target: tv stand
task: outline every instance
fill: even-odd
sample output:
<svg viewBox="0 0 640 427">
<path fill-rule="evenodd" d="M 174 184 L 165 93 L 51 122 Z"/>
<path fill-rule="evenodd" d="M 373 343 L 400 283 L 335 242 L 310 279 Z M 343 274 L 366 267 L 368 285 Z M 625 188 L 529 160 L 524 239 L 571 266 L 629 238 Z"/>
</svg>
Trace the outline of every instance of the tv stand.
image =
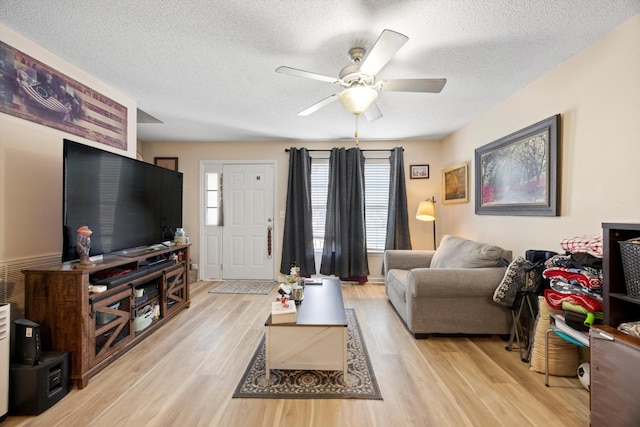
<svg viewBox="0 0 640 427">
<path fill-rule="evenodd" d="M 55 267 L 25 270 L 25 287 L 26 317 L 40 324 L 42 348 L 48 351 L 70 351 L 70 378 L 79 389 L 85 388 L 90 378 L 156 330 L 190 304 L 189 287 L 189 255 L 190 245 L 175 245 L 143 252 L 136 256 L 106 255 L 92 267 L 83 269 L 74 269 L 73 265 L 65 264 Z M 89 291 L 89 285 L 107 285 L 107 291 L 95 293 Z M 151 310 L 155 315 L 149 316 Z"/>
</svg>

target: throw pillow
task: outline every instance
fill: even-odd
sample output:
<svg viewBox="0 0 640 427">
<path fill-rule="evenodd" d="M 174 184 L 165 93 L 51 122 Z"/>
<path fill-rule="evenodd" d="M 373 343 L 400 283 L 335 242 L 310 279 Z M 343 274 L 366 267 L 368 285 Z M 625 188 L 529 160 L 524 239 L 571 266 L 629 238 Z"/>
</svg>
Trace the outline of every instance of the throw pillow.
<svg viewBox="0 0 640 427">
<path fill-rule="evenodd" d="M 579 347 L 564 340 L 553 333 L 549 334 L 549 374 L 556 376 L 576 376 L 577 370 L 580 362 L 578 348 Z M 562 312 L 557 310 L 553 310 L 547 303 L 543 296 L 539 296 L 539 314 L 536 322 L 533 345 L 531 356 L 531 364 L 530 369 L 537 372 L 545 373 L 545 340 L 546 332 L 550 327 L 550 316 L 553 314 L 562 314 Z"/>
<path fill-rule="evenodd" d="M 476 268 L 501 266 L 500 257 L 511 259 L 510 253 L 497 246 L 475 242 L 464 238 L 448 235 L 444 235 L 439 246 L 433 256 L 430 266 L 432 268 Z"/>
</svg>

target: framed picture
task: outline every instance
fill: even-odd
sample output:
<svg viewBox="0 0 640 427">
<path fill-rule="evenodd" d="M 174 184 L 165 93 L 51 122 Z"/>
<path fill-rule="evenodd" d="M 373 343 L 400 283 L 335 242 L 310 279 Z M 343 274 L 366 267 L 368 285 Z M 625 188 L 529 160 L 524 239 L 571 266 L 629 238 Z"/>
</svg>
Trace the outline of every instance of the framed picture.
<svg viewBox="0 0 640 427">
<path fill-rule="evenodd" d="M 154 157 L 154 164 L 162 167 L 176 171 L 178 171 L 178 158 L 176 157 Z"/>
<path fill-rule="evenodd" d="M 442 172 L 443 204 L 461 203 L 469 202 L 468 191 L 468 162 L 465 161 L 445 169 Z"/>
<path fill-rule="evenodd" d="M 46 64 L 5 43 L 0 40 L 0 112 L 120 149 L 126 150 L 128 145 L 128 108 L 117 102 Z"/>
<path fill-rule="evenodd" d="M 555 115 L 475 150 L 475 210 L 476 214 L 493 215 L 555 216 L 559 215 L 559 164 L 560 140 L 559 133 L 560 115 Z"/>
<path fill-rule="evenodd" d="M 429 178 L 429 165 L 410 165 L 410 178 L 413 179 L 425 179 Z"/>
</svg>

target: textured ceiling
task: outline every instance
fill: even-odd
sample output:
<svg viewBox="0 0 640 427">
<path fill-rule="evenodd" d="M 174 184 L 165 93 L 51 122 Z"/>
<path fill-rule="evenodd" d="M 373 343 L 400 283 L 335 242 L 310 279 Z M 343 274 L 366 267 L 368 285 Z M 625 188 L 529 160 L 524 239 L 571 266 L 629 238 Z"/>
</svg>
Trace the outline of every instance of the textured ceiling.
<svg viewBox="0 0 640 427">
<path fill-rule="evenodd" d="M 238 0 L 144 0 L 126 1 L 68 0 L 64 1 L 0 0 L 0 22 L 134 99 L 139 108 L 164 123 L 138 123 L 138 140 L 147 141 L 341 140 L 353 137 L 354 118 L 337 102 L 307 117 L 298 117 L 297 113 L 340 89 L 328 83 L 275 73 L 280 64 L 334 77 L 349 62 L 347 51 L 357 45 L 369 50 L 384 28 L 392 29 L 410 37 L 377 78 L 448 78 L 447 84 L 440 94 L 383 92 L 376 101 L 384 116 L 374 122 L 359 119 L 360 140 L 439 139 L 463 126 L 639 12 L 640 0 L 458 0 L 315 0 L 256 0 L 249 2 Z"/>
</svg>

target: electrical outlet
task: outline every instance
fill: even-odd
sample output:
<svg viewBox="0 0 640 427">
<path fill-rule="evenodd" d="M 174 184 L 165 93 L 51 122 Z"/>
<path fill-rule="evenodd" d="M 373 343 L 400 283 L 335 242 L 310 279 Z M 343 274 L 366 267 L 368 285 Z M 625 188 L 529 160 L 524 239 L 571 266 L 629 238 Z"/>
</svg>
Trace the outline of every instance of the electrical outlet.
<svg viewBox="0 0 640 427">
<path fill-rule="evenodd" d="M 191 269 L 194 270 L 198 270 L 198 265 L 194 263 L 191 264 Z"/>
</svg>

